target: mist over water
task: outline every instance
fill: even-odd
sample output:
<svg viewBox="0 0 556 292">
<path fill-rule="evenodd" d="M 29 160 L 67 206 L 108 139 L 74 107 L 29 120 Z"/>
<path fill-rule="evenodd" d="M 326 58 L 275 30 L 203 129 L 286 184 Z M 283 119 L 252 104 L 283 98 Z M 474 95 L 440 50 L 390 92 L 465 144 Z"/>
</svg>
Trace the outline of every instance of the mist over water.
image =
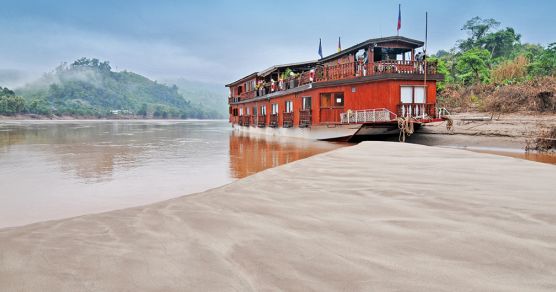
<svg viewBox="0 0 556 292">
<path fill-rule="evenodd" d="M 259 171 L 344 146 L 340 144 L 294 139 L 244 136 L 234 133 L 226 121 L 24 121 L 0 122 L 0 227 L 12 226 L 146 204 L 218 187 Z"/>
</svg>

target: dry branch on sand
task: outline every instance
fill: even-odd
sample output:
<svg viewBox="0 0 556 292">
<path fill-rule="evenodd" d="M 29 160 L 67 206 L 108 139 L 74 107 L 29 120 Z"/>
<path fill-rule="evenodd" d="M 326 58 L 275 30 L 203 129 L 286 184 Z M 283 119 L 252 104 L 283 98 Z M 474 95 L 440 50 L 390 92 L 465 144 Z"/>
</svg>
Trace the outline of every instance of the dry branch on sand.
<svg viewBox="0 0 556 292">
<path fill-rule="evenodd" d="M 526 143 L 526 148 L 525 146 L 526 151 L 545 151 L 556 150 L 556 127 L 541 127 L 536 136 L 536 137 L 527 140 Z"/>
<path fill-rule="evenodd" d="M 440 95 L 439 101 L 442 106 L 461 111 L 466 111 L 470 109 L 492 112 L 507 113 L 522 111 L 547 112 L 556 113 L 556 77 L 543 77 L 526 81 L 522 83 L 505 85 L 479 84 L 469 86 L 453 85 L 447 86 Z"/>
</svg>

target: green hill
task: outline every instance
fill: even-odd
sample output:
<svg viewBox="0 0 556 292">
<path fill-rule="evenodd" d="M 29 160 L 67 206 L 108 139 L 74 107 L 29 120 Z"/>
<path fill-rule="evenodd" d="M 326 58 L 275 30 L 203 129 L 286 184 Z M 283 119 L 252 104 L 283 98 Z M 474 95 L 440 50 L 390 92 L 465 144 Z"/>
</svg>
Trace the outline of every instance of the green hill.
<svg viewBox="0 0 556 292">
<path fill-rule="evenodd" d="M 194 104 L 179 93 L 176 85 L 170 86 L 153 81 L 141 75 L 126 71 L 113 72 L 108 62 L 101 62 L 97 59 L 82 58 L 70 64 L 62 64 L 52 72 L 46 74 L 38 80 L 16 90 L 16 94 L 25 98 L 26 104 L 26 112 L 38 114 L 47 114 L 103 117 L 117 115 L 122 115 L 161 118 L 222 118 L 215 110 L 200 104 Z"/>
</svg>

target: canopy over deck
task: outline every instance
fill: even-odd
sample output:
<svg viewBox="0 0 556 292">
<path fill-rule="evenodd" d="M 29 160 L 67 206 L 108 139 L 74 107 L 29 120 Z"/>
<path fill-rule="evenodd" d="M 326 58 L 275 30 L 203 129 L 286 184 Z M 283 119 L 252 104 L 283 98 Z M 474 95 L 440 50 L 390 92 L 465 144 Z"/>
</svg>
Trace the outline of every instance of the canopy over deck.
<svg viewBox="0 0 556 292">
<path fill-rule="evenodd" d="M 341 51 L 320 59 L 319 62 L 324 62 L 329 61 L 348 54 L 354 54 L 359 50 L 368 48 L 369 46 L 387 48 L 396 51 L 395 53 L 402 53 L 402 52 L 421 47 L 424 45 L 424 42 L 417 40 L 401 36 L 390 36 L 392 37 L 387 37 L 370 39 L 350 47 Z"/>
<path fill-rule="evenodd" d="M 276 71 L 286 69 L 305 71 L 309 70 L 314 66 L 315 66 L 317 62 L 316 60 L 311 60 L 313 61 L 308 61 L 292 63 L 272 66 L 258 73 L 258 76 L 263 77 L 265 77 L 271 74 Z"/>
</svg>

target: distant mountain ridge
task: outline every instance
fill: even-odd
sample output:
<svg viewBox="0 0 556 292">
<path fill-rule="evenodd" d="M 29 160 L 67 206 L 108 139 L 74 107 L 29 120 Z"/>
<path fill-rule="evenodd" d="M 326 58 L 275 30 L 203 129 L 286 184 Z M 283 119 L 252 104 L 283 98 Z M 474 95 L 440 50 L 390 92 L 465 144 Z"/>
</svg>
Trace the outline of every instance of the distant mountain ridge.
<svg viewBox="0 0 556 292">
<path fill-rule="evenodd" d="M 182 118 L 211 119 L 223 117 L 222 108 L 213 108 L 210 100 L 217 99 L 217 93 L 210 93 L 210 98 L 198 98 L 199 94 L 193 94 L 202 89 L 180 89 L 175 85 L 162 84 L 135 73 L 126 71 L 114 72 L 108 62 L 102 62 L 96 59 L 81 58 L 70 64 L 62 64 L 52 72 L 46 74 L 39 79 L 15 90 L 18 95 L 23 96 L 29 105 L 26 109 L 29 113 L 81 116 L 91 116 L 104 117 L 114 115 L 130 115 L 143 117 L 166 118 Z M 184 92 L 191 95 L 194 102 L 184 97 Z M 225 101 L 225 94 L 221 98 Z M 198 102 L 203 99 L 207 102 Z"/>
</svg>

